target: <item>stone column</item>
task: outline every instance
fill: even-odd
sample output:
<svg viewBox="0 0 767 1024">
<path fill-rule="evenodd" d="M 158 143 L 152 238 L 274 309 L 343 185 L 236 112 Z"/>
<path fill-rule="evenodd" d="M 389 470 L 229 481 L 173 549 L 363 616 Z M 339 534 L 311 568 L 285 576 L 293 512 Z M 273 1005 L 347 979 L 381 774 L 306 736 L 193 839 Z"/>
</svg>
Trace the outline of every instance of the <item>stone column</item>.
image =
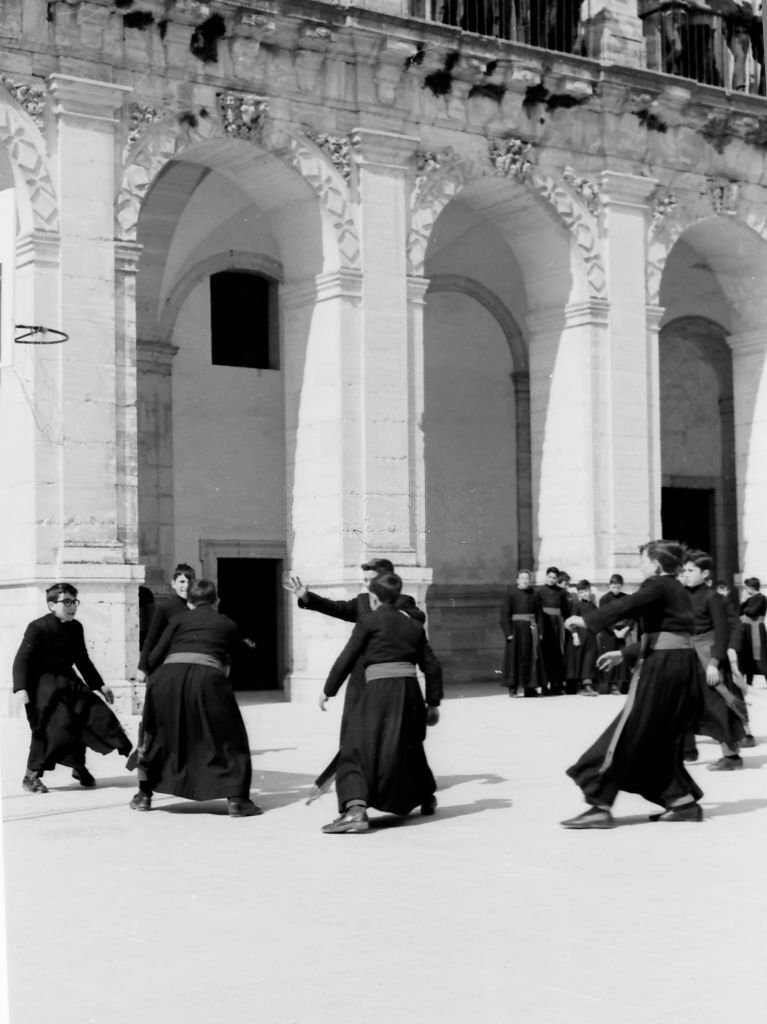
<svg viewBox="0 0 767 1024">
<path fill-rule="evenodd" d="M 601 572 L 622 571 L 629 578 L 636 576 L 638 545 L 660 532 L 660 412 L 658 374 L 658 313 L 652 309 L 648 320 L 645 283 L 647 202 L 657 183 L 652 179 L 605 170 L 601 176 L 606 242 L 605 250 L 609 288 L 609 320 L 598 355 L 598 405 L 600 425 L 596 463 L 596 494 L 602 516 Z"/>
<path fill-rule="evenodd" d="M 424 411 L 424 319 L 426 295 L 430 281 L 423 277 L 410 276 L 407 283 L 408 313 L 410 407 L 409 414 L 411 489 L 411 528 L 416 554 L 416 564 L 423 566 L 426 561 L 426 492 L 423 421 Z"/>
<path fill-rule="evenodd" d="M 172 384 L 172 361 L 179 348 L 167 342 L 138 340 L 136 348 L 137 378 L 138 491 L 137 497 L 138 519 L 138 540 L 141 562 L 146 565 L 146 584 L 154 591 L 167 591 L 174 555 L 173 417 Z"/>
<path fill-rule="evenodd" d="M 62 447 L 59 462 L 60 498 L 58 577 L 70 580 L 81 589 L 81 615 L 96 665 L 116 689 L 119 705 L 127 711 L 135 705 L 131 678 L 136 662 L 138 623 L 138 584 L 144 577 L 131 538 L 136 529 L 135 514 L 127 497 L 126 431 L 130 429 L 130 411 L 122 404 L 131 400 L 132 372 L 116 324 L 116 300 L 114 218 L 117 112 L 129 90 L 123 87 L 54 73 L 49 80 L 57 131 L 55 161 L 60 202 L 61 248 L 60 316 L 63 327 L 70 335 L 61 364 L 59 383 Z"/>
<path fill-rule="evenodd" d="M 756 575 L 764 578 L 767 561 L 767 438 L 767 389 L 763 383 L 767 374 L 767 337 L 763 327 L 730 335 L 728 341 L 732 349 L 737 493 L 737 504 L 740 511 L 738 535 L 740 572 L 745 576 Z"/>
<path fill-rule="evenodd" d="M 600 540 L 601 516 L 595 484 L 598 467 L 597 370 L 594 358 L 607 328 L 606 303 L 594 301 L 531 313 L 528 317 L 530 364 L 530 421 L 532 460 L 533 513 L 536 530 L 534 543 L 536 568 L 541 574 L 549 564 L 565 567 L 572 575 L 595 579 L 601 556 Z"/>
<path fill-rule="evenodd" d="M 122 544 L 127 562 L 138 562 L 138 436 L 137 413 L 136 304 L 136 278 L 141 246 L 132 242 L 115 242 L 115 306 L 116 328 L 117 465 L 117 539 Z"/>
<path fill-rule="evenodd" d="M 515 414 L 516 461 L 517 533 L 518 538 L 517 551 L 517 568 L 532 567 L 534 558 L 532 464 L 530 406 L 530 372 L 511 372 L 511 378 L 514 392 Z"/>
<path fill-rule="evenodd" d="M 416 564 L 416 540 L 411 512 L 411 382 L 409 378 L 407 244 L 408 204 L 408 164 L 419 140 L 406 136 L 360 128 L 353 133 L 359 193 L 363 266 L 362 400 L 364 411 L 363 470 L 364 515 L 361 525 L 367 554 L 389 557 L 397 566 Z"/>
</svg>

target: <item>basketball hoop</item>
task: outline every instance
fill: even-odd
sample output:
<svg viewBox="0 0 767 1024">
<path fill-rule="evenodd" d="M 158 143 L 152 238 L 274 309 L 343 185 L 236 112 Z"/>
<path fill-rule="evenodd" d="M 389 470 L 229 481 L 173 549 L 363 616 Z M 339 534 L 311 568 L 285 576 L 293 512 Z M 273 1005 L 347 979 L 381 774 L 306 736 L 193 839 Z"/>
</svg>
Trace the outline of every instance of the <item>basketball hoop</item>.
<svg viewBox="0 0 767 1024">
<path fill-rule="evenodd" d="M 14 341 L 19 344 L 46 345 L 57 344 L 65 342 L 69 339 L 69 335 L 65 332 L 39 325 L 21 325 L 17 324 L 15 330 L 25 332 L 16 336 Z"/>
</svg>

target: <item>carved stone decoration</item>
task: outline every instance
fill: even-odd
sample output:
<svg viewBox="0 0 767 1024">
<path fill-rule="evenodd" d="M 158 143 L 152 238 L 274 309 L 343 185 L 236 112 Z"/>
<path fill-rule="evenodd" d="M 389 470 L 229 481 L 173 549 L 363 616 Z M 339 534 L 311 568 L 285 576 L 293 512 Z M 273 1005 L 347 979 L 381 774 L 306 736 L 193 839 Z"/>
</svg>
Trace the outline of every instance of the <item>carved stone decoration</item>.
<svg viewBox="0 0 767 1024">
<path fill-rule="evenodd" d="M 571 190 L 566 181 L 554 179 L 534 165 L 531 156 L 533 149 L 531 144 L 519 139 L 491 140 L 489 147 L 489 165 L 476 166 L 460 157 L 450 148 L 437 152 L 420 152 L 416 159 L 416 171 L 411 199 L 411 213 L 408 246 L 409 273 L 422 276 L 428 243 L 435 221 L 444 207 L 469 182 L 489 173 L 517 180 L 551 206 L 570 233 L 583 258 L 586 281 L 592 297 L 604 298 L 606 294 L 606 275 L 599 248 L 599 233 L 597 218 L 586 205 L 581 195 Z"/>
<path fill-rule="evenodd" d="M 730 180 L 710 179 L 707 183 L 709 196 L 711 200 L 713 212 L 718 215 L 723 214 L 732 215 L 737 213 L 740 196 L 740 184 L 736 181 Z"/>
<path fill-rule="evenodd" d="M 533 166 L 531 158 L 533 147 L 530 142 L 515 137 L 500 139 L 489 139 L 488 144 L 488 155 L 496 175 L 515 178 L 521 180 L 529 174 Z"/>
<path fill-rule="evenodd" d="M 342 269 L 360 270 L 360 246 L 359 233 L 350 201 L 348 189 L 338 173 L 330 168 L 317 154 L 313 146 L 297 135 L 290 135 L 287 152 L 288 161 L 317 193 L 331 221 L 336 236 Z"/>
<path fill-rule="evenodd" d="M 201 108 L 179 111 L 168 110 L 156 120 L 145 122 L 136 142 L 124 160 L 122 178 L 115 203 L 116 237 L 127 242 L 135 240 L 141 206 L 152 183 L 165 165 L 191 145 L 214 138 L 236 138 L 261 146 L 294 168 L 317 194 L 336 236 L 341 269 L 359 270 L 360 260 L 359 234 L 350 200 L 348 186 L 342 174 L 308 138 L 297 133 L 266 132 L 264 123 L 267 106 L 260 98 L 243 94 L 221 94 L 235 96 L 236 101 L 226 100 L 220 113 Z"/>
<path fill-rule="evenodd" d="M 581 176 L 570 166 L 566 166 L 562 173 L 562 178 L 571 190 L 580 196 L 584 204 L 593 215 L 598 216 L 601 210 L 602 202 L 598 186 L 588 178 Z"/>
<path fill-rule="evenodd" d="M 673 211 L 677 204 L 678 200 L 674 193 L 664 186 L 658 186 L 650 197 L 650 207 L 652 222 L 653 226 L 657 227 L 666 215 Z"/>
<path fill-rule="evenodd" d="M 233 137 L 245 139 L 259 144 L 263 138 L 264 123 L 269 107 L 268 100 L 259 96 L 228 91 L 217 93 L 218 112 L 225 133 Z"/>
<path fill-rule="evenodd" d="M 137 143 L 148 127 L 155 123 L 160 115 L 154 106 L 136 101 L 131 101 L 126 107 L 125 141 L 123 146 L 122 159 L 124 164 L 128 155 Z"/>
<path fill-rule="evenodd" d="M 22 228 L 51 233 L 59 230 L 58 200 L 52 179 L 49 173 L 41 141 L 36 136 L 34 129 L 30 130 L 29 123 L 13 102 L 4 102 L 0 90 L 0 144 L 6 148 L 12 165 L 17 168 L 23 179 L 26 190 L 26 197 L 20 197 L 19 203 Z M 23 224 L 25 206 L 29 211 L 29 223 Z"/>
<path fill-rule="evenodd" d="M 302 126 L 305 135 L 320 149 L 325 152 L 338 172 L 348 185 L 351 181 L 352 166 L 351 151 L 351 143 L 348 136 L 340 136 L 324 133 L 318 133 L 308 126 Z"/>
<path fill-rule="evenodd" d="M 411 197 L 408 251 L 409 274 L 422 275 L 429 239 L 435 221 L 445 204 L 462 189 L 467 179 L 468 165 L 451 147 L 438 151 L 419 151 L 415 156 L 415 172 Z"/>
<path fill-rule="evenodd" d="M 5 88 L 13 97 L 16 102 L 31 119 L 42 135 L 45 135 L 45 113 L 48 99 L 48 95 L 44 86 L 32 83 L 18 82 L 4 75 L 0 75 L 0 81 Z"/>
</svg>

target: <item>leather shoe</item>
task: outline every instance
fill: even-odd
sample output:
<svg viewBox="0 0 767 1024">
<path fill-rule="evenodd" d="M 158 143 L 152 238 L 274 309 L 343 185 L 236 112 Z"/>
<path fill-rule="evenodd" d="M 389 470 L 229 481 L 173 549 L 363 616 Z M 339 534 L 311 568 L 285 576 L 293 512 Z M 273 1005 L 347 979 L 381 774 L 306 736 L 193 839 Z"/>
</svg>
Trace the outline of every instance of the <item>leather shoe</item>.
<svg viewBox="0 0 767 1024">
<path fill-rule="evenodd" d="M 743 740 L 742 739 L 741 746 L 744 748 L 752 748 L 756 746 L 756 740 L 752 734 L 747 734 Z"/>
<path fill-rule="evenodd" d="M 356 806 L 347 810 L 332 822 L 322 827 L 322 832 L 326 834 L 346 834 L 363 833 L 369 831 L 369 822 L 365 807 Z"/>
<path fill-rule="evenodd" d="M 602 808 L 593 807 L 572 818 L 564 820 L 560 823 L 563 827 L 573 829 L 608 829 L 614 827 L 614 820 L 610 811 Z"/>
<path fill-rule="evenodd" d="M 22 780 L 22 788 L 29 793 L 49 793 L 49 788 L 45 785 L 37 772 L 26 772 Z"/>
<path fill-rule="evenodd" d="M 432 816 L 435 814 L 437 807 L 437 800 L 436 796 L 431 796 L 430 798 L 422 803 L 420 807 L 420 812 L 422 816 Z"/>
<path fill-rule="evenodd" d="M 681 821 L 694 821 L 699 822 L 703 820 L 703 814 L 702 809 L 698 803 L 691 802 L 680 806 L 670 808 L 663 812 L 649 816 L 649 820 L 654 821 L 674 822 Z"/>
<path fill-rule="evenodd" d="M 724 756 L 708 766 L 708 771 L 733 771 L 743 768 L 743 759 L 738 755 L 731 756 Z"/>
<path fill-rule="evenodd" d="M 239 818 L 260 815 L 264 812 L 261 808 L 248 798 L 229 798 L 227 802 L 228 804 L 228 813 L 230 817 Z"/>
<path fill-rule="evenodd" d="M 79 782 L 83 788 L 92 788 L 96 786 L 96 780 L 84 765 L 80 767 L 72 769 L 72 778 Z"/>
<path fill-rule="evenodd" d="M 151 810 L 151 795 L 139 791 L 130 799 L 129 807 L 134 810 L 139 811 L 146 812 Z"/>
<path fill-rule="evenodd" d="M 696 748 L 684 752 L 683 758 L 685 762 L 696 762 L 699 757 L 699 752 Z"/>
</svg>

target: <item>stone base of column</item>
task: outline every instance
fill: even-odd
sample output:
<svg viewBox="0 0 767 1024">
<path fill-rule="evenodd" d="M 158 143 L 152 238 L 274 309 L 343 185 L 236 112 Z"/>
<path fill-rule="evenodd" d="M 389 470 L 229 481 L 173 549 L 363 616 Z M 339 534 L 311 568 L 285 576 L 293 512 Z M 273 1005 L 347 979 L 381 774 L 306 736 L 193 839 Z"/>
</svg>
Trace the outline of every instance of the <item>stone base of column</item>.
<svg viewBox="0 0 767 1024">
<path fill-rule="evenodd" d="M 325 681 L 325 676 L 298 672 L 289 674 L 285 677 L 284 688 L 285 697 L 289 702 L 303 705 L 316 704 Z M 340 697 L 343 699 L 343 690 Z"/>
</svg>

